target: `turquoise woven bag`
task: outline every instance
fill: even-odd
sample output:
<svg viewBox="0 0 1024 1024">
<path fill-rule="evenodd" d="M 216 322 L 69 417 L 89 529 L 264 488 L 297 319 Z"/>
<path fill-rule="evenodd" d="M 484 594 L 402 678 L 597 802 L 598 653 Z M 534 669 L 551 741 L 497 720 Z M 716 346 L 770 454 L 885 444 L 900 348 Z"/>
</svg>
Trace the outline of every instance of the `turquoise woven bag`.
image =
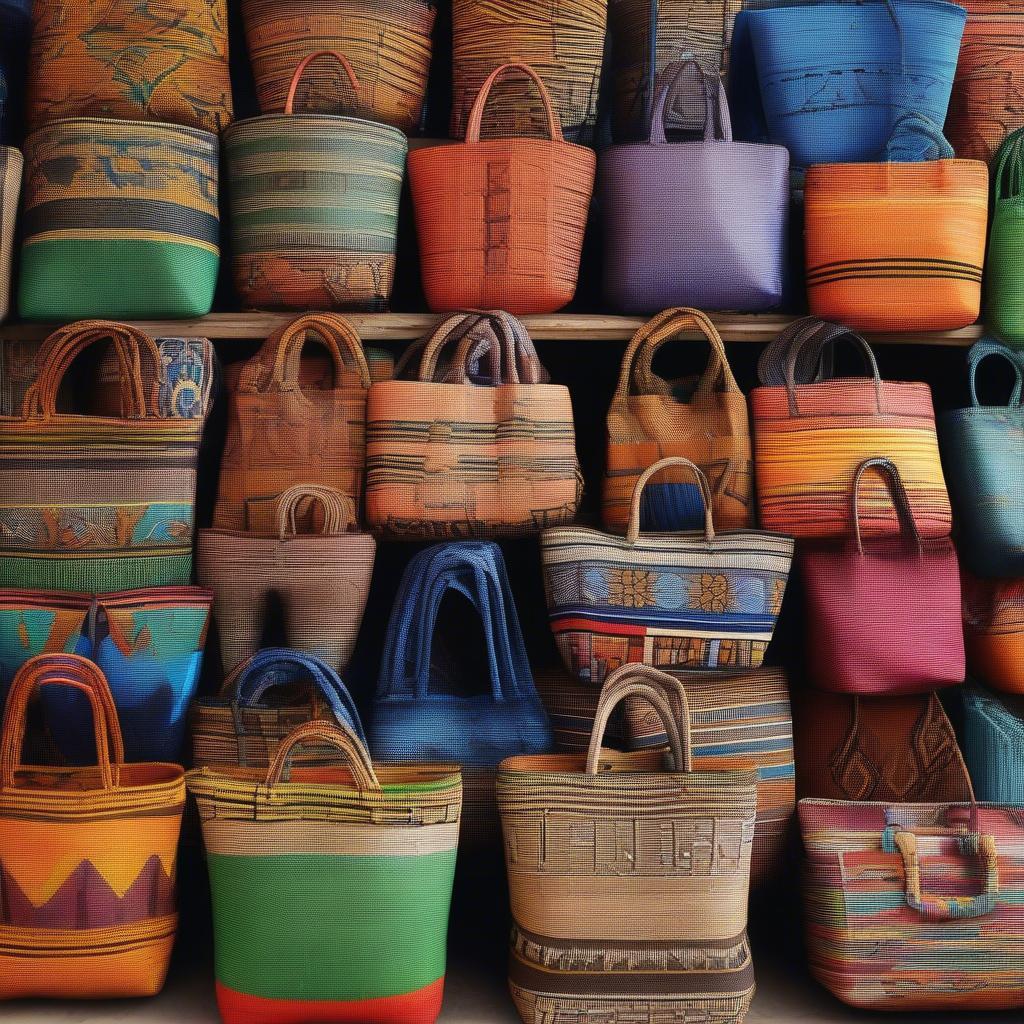
<svg viewBox="0 0 1024 1024">
<path fill-rule="evenodd" d="M 997 696 L 979 687 L 964 687 L 964 754 L 978 800 L 1010 804 L 1024 804 L 1024 773 L 1020 770 L 1024 761 L 1024 698 L 1005 695 Z"/>
</svg>

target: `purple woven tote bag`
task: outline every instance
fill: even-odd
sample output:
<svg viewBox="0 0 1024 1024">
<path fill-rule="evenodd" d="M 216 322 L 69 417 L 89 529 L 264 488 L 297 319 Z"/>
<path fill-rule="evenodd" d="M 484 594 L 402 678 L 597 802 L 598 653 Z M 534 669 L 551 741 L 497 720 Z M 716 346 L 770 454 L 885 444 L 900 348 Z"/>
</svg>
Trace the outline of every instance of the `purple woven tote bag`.
<svg viewBox="0 0 1024 1024">
<path fill-rule="evenodd" d="M 657 94 L 648 142 L 610 147 L 599 159 L 598 182 L 605 220 L 604 296 L 611 307 L 625 313 L 650 314 L 672 306 L 747 312 L 767 310 L 779 305 L 782 299 L 789 200 L 789 156 L 785 147 L 733 142 L 728 107 L 720 79 L 691 60 L 679 64 Z M 706 113 L 703 139 L 668 144 L 664 126 L 667 101 L 688 88 L 703 89 Z"/>
</svg>

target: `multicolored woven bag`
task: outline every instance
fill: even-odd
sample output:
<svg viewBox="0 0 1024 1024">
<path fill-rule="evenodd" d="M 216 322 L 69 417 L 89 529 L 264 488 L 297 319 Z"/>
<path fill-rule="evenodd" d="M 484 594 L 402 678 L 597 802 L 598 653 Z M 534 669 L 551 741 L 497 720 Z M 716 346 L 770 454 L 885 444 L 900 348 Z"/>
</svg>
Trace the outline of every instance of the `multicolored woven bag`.
<svg viewBox="0 0 1024 1024">
<path fill-rule="evenodd" d="M 455 869 L 462 791 L 458 769 L 450 765 L 374 765 L 358 737 L 346 727 L 311 721 L 292 732 L 280 746 L 270 769 L 205 768 L 189 772 L 188 785 L 197 800 L 207 854 L 212 897 L 218 1005 L 224 1024 L 279 1024 L 284 1021 L 376 1021 L 382 1024 L 432 1024 L 441 1010 L 449 910 Z M 339 753 L 333 766 L 290 768 L 294 750 L 309 742 L 334 745 Z"/>
<path fill-rule="evenodd" d="M 1021 293 L 1024 280 L 1024 127 L 1009 135 L 999 149 L 992 172 L 994 188 L 992 218 L 986 267 L 986 321 L 1004 341 L 1018 347 L 1024 346 L 1024 300 Z"/>
<path fill-rule="evenodd" d="M 756 809 L 756 775 L 746 761 L 718 771 L 694 770 L 689 728 L 680 729 L 663 693 L 648 681 L 663 675 L 641 666 L 626 666 L 609 678 L 602 692 L 587 754 L 511 757 L 500 766 L 497 785 L 513 919 L 509 976 L 511 993 L 524 1024 L 563 1019 L 713 1019 L 741 1023 L 753 997 L 754 977 L 746 930 L 751 851 Z M 649 702 L 661 719 L 669 742 L 669 758 L 660 751 L 614 756 L 600 747 L 610 713 L 626 697 Z M 684 724 L 690 725 L 683 696 Z"/>
<path fill-rule="evenodd" d="M 969 685 L 963 689 L 963 716 L 964 754 L 977 795 L 982 800 L 1014 805 L 1024 805 L 1024 773 L 1019 769 L 1024 760 L 1024 700 L 1020 696 L 996 695 L 976 685 Z"/>
<path fill-rule="evenodd" d="M 35 130 L 25 142 L 25 170 L 18 310 L 27 319 L 60 321 L 96 317 L 133 319 L 194 318 L 210 313 L 219 268 L 218 137 L 202 130 L 165 124 L 77 117 L 56 122 Z"/>
<path fill-rule="evenodd" d="M 0 152 L 0 324 L 4 321 L 8 315 L 10 303 L 10 288 L 13 270 L 13 254 L 15 234 L 15 225 L 19 202 L 24 161 L 20 150 L 10 147 L 1 147 Z"/>
<path fill-rule="evenodd" d="M 225 157 L 230 189 L 233 268 L 236 289 L 247 306 L 265 308 L 385 310 L 388 304 L 394 275 L 397 224 L 407 148 L 405 135 L 388 125 L 338 113 L 293 113 L 298 84 L 316 58 L 332 56 L 347 72 L 354 95 L 359 96 L 359 84 L 348 60 L 338 52 L 311 53 L 296 68 L 283 113 L 237 122 L 225 135 Z M 340 104 L 340 109 L 347 114 L 352 104 Z"/>
<path fill-rule="evenodd" d="M 1011 693 L 1024 693 L 1024 579 L 979 579 L 965 572 L 962 578 L 965 639 L 969 672 L 992 688 Z"/>
<path fill-rule="evenodd" d="M 37 352 L 37 381 L 28 389 L 20 415 L 0 416 L 0 586 L 106 594 L 140 587 L 188 584 L 191 579 L 196 464 L 203 420 L 165 416 L 159 407 L 159 387 L 145 388 L 144 381 L 163 377 L 159 351 L 150 336 L 128 325 L 99 321 L 84 321 L 55 331 Z M 56 411 L 56 399 L 61 382 L 76 357 L 91 344 L 113 340 L 119 368 L 121 405 L 119 416 L 97 416 Z"/>
<path fill-rule="evenodd" d="M 232 95 L 228 58 L 228 0 L 178 0 L 174 3 L 155 3 L 144 0 L 33 0 L 33 27 L 28 84 L 28 121 L 32 129 L 62 118 L 91 116 L 173 123 L 218 133 L 232 121 Z"/>
<path fill-rule="evenodd" d="M 34 657 L 22 667 L 10 691 L 0 733 L 0 874 L 5 898 L 0 902 L 0 999 L 33 997 L 82 999 L 154 996 L 164 985 L 177 925 L 175 902 L 176 855 L 185 798 L 184 772 L 178 765 L 156 763 L 126 764 L 116 710 L 102 671 L 85 659 L 68 653 Z M 28 701 L 38 691 L 59 687 L 89 698 L 98 757 L 95 767 L 53 768 L 20 763 Z"/>
<path fill-rule="evenodd" d="M 759 667 L 772 636 L 786 588 L 794 547 L 792 538 L 749 529 L 715 534 L 708 481 L 697 465 L 681 457 L 660 460 L 640 475 L 634 488 L 628 529 L 624 539 L 585 526 L 548 529 L 540 537 L 549 620 L 567 671 L 584 681 L 600 685 L 611 671 L 627 663 L 641 663 L 659 668 Z M 685 467 L 697 481 L 705 507 L 703 532 L 640 535 L 640 504 L 647 481 L 671 467 Z"/>
<path fill-rule="evenodd" d="M 1024 1008 L 1024 979 L 1021 971 L 1024 930 L 1019 907 L 1024 898 L 1024 823 L 1020 807 L 969 802 L 952 804 L 855 803 L 805 800 L 798 807 L 805 848 L 804 891 L 807 947 L 812 974 L 839 999 L 858 1008 L 892 1011 L 981 1011 Z"/>
</svg>

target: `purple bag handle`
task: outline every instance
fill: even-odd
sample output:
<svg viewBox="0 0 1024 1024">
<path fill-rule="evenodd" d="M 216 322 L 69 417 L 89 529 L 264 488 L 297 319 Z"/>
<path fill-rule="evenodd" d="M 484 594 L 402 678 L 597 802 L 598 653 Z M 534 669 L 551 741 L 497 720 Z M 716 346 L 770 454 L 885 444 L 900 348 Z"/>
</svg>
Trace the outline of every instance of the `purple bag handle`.
<svg viewBox="0 0 1024 1024">
<path fill-rule="evenodd" d="M 678 63 L 671 75 L 658 91 L 651 118 L 649 144 L 667 144 L 664 119 L 668 96 L 677 93 L 680 89 L 684 76 L 694 70 L 703 89 L 705 107 L 704 140 L 732 141 L 732 130 L 727 98 L 720 76 L 704 69 L 696 59 L 692 58 Z"/>
</svg>

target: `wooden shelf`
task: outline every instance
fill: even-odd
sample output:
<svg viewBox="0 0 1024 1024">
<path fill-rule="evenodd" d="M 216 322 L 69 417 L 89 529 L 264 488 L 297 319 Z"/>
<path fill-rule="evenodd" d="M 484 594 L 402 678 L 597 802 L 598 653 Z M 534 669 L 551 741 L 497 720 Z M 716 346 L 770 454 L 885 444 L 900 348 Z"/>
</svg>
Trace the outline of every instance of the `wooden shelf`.
<svg viewBox="0 0 1024 1024">
<path fill-rule="evenodd" d="M 263 339 L 295 317 L 294 313 L 218 313 L 192 320 L 137 321 L 132 323 L 154 337 L 206 337 L 216 340 Z M 627 341 L 647 318 L 583 314 L 555 314 L 521 317 L 535 341 Z M 365 341 L 404 341 L 421 337 L 439 320 L 436 314 L 347 314 Z M 752 315 L 711 314 L 725 341 L 765 343 L 774 338 L 794 317 L 774 314 Z M 870 335 L 873 343 L 892 344 L 969 346 L 985 333 L 982 323 L 964 329 L 948 332 Z M 54 324 L 10 323 L 0 327 L 0 340 L 31 340 L 45 338 L 54 328 Z"/>
</svg>

